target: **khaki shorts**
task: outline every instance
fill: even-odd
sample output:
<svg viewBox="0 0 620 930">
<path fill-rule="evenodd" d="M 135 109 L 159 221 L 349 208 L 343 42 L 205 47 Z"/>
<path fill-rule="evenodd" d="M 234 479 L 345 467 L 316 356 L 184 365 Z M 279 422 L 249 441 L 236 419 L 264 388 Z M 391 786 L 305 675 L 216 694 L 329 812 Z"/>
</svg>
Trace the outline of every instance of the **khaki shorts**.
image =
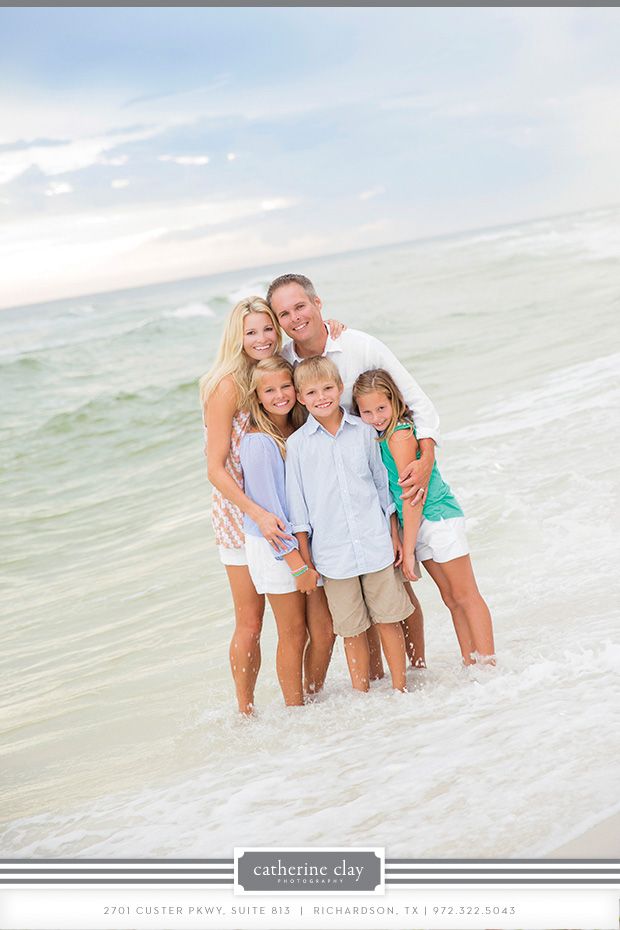
<svg viewBox="0 0 620 930">
<path fill-rule="evenodd" d="M 392 623 L 400 621 L 411 615 L 413 608 L 404 588 L 400 571 L 390 565 L 382 570 L 346 579 L 331 579 L 324 576 L 324 587 L 333 621 L 334 633 L 344 637 L 354 637 L 367 630 L 372 623 Z"/>
</svg>

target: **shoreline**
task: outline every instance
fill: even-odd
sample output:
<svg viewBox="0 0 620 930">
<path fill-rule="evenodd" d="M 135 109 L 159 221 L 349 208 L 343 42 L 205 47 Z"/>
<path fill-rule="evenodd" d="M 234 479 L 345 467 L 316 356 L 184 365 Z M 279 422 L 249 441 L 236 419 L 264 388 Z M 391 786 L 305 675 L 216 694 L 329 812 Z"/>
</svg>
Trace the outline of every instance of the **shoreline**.
<svg viewBox="0 0 620 930">
<path fill-rule="evenodd" d="M 545 858 L 551 859 L 572 858 L 580 860 L 591 859 L 620 859 L 620 812 L 610 816 L 581 834 L 547 854 Z"/>
</svg>

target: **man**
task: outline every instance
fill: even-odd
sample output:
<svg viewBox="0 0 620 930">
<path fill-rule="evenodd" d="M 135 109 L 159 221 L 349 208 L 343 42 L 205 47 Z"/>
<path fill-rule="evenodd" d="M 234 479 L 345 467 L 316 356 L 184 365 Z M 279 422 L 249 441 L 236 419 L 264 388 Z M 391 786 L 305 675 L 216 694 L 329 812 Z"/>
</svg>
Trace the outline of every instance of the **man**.
<svg viewBox="0 0 620 930">
<path fill-rule="evenodd" d="M 347 410 L 351 411 L 351 391 L 356 378 L 364 371 L 375 368 L 384 368 L 391 374 L 412 411 L 421 455 L 420 459 L 410 463 L 400 476 L 403 489 L 403 498 L 415 502 L 422 500 L 427 488 L 435 457 L 435 444 L 439 442 L 439 418 L 432 403 L 387 346 L 371 335 L 349 328 L 337 339 L 331 339 L 322 318 L 322 303 L 309 279 L 300 274 L 286 274 L 278 277 L 271 283 L 266 298 L 284 330 L 292 341 L 283 348 L 282 354 L 294 365 L 306 358 L 325 355 L 335 363 L 339 370 L 344 386 L 341 402 Z M 415 628 L 414 653 L 421 665 L 424 661 L 423 618 L 421 608 L 411 588 L 407 585 L 409 596 L 415 608 Z"/>
</svg>

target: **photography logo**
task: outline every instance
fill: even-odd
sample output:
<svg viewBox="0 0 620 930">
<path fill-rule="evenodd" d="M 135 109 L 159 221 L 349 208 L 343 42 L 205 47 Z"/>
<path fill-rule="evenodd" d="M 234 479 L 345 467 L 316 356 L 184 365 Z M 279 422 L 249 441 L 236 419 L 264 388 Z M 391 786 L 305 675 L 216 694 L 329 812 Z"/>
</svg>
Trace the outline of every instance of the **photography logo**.
<svg viewBox="0 0 620 930">
<path fill-rule="evenodd" d="M 372 848 L 236 848 L 234 852 L 235 860 L 235 894 L 286 893 L 310 894 L 335 892 L 339 893 L 384 894 L 384 849 Z"/>
</svg>

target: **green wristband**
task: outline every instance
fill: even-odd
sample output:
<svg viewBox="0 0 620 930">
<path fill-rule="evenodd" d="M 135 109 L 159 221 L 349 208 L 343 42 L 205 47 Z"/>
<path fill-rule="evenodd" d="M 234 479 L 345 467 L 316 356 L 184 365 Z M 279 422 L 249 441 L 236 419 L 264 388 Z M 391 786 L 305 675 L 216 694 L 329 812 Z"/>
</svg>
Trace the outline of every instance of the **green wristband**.
<svg viewBox="0 0 620 930">
<path fill-rule="evenodd" d="M 304 565 L 304 566 L 297 570 L 292 572 L 292 576 L 296 578 L 299 577 L 308 571 L 309 569 L 308 565 Z"/>
</svg>

